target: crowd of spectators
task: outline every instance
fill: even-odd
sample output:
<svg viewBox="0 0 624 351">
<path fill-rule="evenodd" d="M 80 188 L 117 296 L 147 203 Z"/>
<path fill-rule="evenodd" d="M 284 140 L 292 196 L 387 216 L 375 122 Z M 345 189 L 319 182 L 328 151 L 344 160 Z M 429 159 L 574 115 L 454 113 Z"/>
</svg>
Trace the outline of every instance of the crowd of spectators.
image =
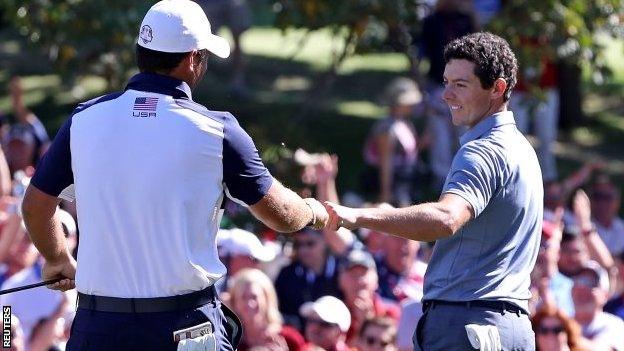
<svg viewBox="0 0 624 351">
<path fill-rule="evenodd" d="M 306 229 L 287 237 L 251 226 L 242 229 L 230 227 L 221 230 L 216 238 L 221 259 L 228 269 L 227 275 L 217 283 L 221 297 L 239 316 L 245 328 L 239 350 L 387 350 L 411 350 L 414 329 L 422 313 L 421 304 L 426 267 L 433 243 L 416 242 L 369 230 L 352 232 L 343 228 L 336 231 Z M 554 76 L 540 81 L 547 89 L 548 99 L 540 102 L 539 115 L 550 115 L 533 130 L 541 141 L 539 155 L 545 171 L 544 221 L 539 255 L 532 277 L 531 315 L 538 350 L 624 350 L 624 221 L 618 216 L 621 199 L 620 190 L 604 172 L 601 164 L 590 162 L 565 179 L 558 180 L 552 154 L 552 144 L 556 137 L 556 117 L 550 116 L 557 101 Z M 464 1 L 439 0 L 434 10 L 424 21 L 425 40 L 420 45 L 423 57 L 431 63 L 426 83 L 403 78 L 391 82 L 384 95 L 389 114 L 375 124 L 363 145 L 363 160 L 369 167 L 363 181 L 374 200 L 365 206 L 405 206 L 424 198 L 417 190 L 428 187 L 439 190 L 449 167 L 460 131 L 451 125 L 447 107 L 440 104 L 443 46 L 453 39 L 476 30 L 490 14 L 477 12 Z M 7 289 L 40 281 L 41 258 L 30 240 L 19 211 L 20 199 L 39 159 L 49 145 L 49 138 L 41 122 L 25 105 L 22 83 L 19 77 L 10 79 L 11 114 L 1 118 L 0 180 L 0 289 Z M 75 291 L 61 292 L 40 288 L 0 296 L 1 305 L 11 306 L 13 315 L 11 322 L 14 350 L 62 350 L 69 334 L 74 311 Z M 302 192 L 311 192 L 321 201 L 341 202 L 336 184 L 340 160 L 333 154 L 307 154 L 296 159 L 301 167 Z M 64 202 L 57 213 L 72 246 L 79 244 L 75 207 Z M 205 11 L 246 11 L 244 1 L 202 1 Z M 531 119 L 521 100 L 530 98 L 522 91 L 514 101 L 520 126 L 526 132 Z M 244 91 L 244 66 L 239 56 L 233 84 L 233 88 Z M 249 24 L 243 18 L 233 24 L 237 40 Z M 245 210 L 228 202 L 226 216 L 234 217 Z M 430 184 L 424 184 L 418 174 L 426 166 L 432 175 Z M 427 119 L 424 130 L 417 130 L 413 122 L 415 114 Z M 496 8 L 495 1 L 474 1 L 485 9 Z M 351 196 L 349 201 L 364 201 L 366 193 Z"/>
</svg>

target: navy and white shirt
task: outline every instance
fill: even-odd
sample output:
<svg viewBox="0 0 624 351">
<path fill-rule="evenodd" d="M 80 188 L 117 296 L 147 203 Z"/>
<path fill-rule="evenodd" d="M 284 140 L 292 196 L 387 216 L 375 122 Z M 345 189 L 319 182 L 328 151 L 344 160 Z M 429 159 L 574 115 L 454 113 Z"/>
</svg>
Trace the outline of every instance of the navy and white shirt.
<svg viewBox="0 0 624 351">
<path fill-rule="evenodd" d="M 210 111 L 193 101 L 189 86 L 184 82 L 159 74 L 139 73 L 132 78 L 124 91 L 100 97 L 79 105 L 59 131 L 49 150 L 42 159 L 31 184 L 49 195 L 76 199 L 80 233 L 76 282 L 78 291 L 88 294 L 118 297 L 154 297 L 178 295 L 206 288 L 225 274 L 226 268 L 219 260 L 215 242 L 224 194 L 248 205 L 256 204 L 268 191 L 274 179 L 262 162 L 252 140 L 230 113 Z"/>
</svg>

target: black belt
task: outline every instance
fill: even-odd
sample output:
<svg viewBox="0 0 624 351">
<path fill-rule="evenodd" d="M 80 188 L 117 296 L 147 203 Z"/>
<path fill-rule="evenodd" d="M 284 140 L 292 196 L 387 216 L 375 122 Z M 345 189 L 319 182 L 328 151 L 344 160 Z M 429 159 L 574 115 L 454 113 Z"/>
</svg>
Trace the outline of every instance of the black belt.
<svg viewBox="0 0 624 351">
<path fill-rule="evenodd" d="M 78 292 L 78 308 L 104 312 L 140 313 L 157 312 L 167 312 L 171 311 L 191 309 L 208 304 L 217 300 L 217 294 L 213 285 L 205 289 L 187 294 L 166 297 L 144 298 L 124 298 L 89 295 Z"/>
<path fill-rule="evenodd" d="M 432 308 L 435 308 L 436 305 L 442 305 L 461 306 L 469 308 L 474 307 L 484 308 L 495 311 L 507 311 L 518 314 L 523 314 L 528 315 L 528 312 L 522 308 L 511 303 L 503 301 L 480 300 L 464 301 L 456 301 L 434 300 L 423 301 L 423 312 L 425 312 Z"/>
</svg>

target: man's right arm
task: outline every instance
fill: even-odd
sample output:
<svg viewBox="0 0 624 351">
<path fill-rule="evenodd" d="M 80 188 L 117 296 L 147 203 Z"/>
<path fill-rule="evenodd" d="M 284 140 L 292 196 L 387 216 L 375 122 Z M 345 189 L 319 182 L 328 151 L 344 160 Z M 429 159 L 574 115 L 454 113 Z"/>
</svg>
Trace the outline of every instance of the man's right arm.
<svg viewBox="0 0 624 351">
<path fill-rule="evenodd" d="M 275 179 L 266 195 L 259 201 L 255 204 L 250 206 L 250 210 L 255 217 L 271 228 L 279 232 L 294 232 L 302 229 L 309 224 L 318 229 L 322 229 L 327 221 L 328 216 L 324 206 L 314 199 L 309 198 L 303 199 L 293 191 L 285 187 Z"/>
<path fill-rule="evenodd" d="M 251 138 L 240 126 L 234 117 L 230 113 L 223 115 L 224 126 L 223 170 L 225 190 L 228 197 L 248 205 L 253 215 L 269 227 L 280 232 L 293 232 L 303 229 L 307 224 L 321 230 L 327 221 L 328 215 L 323 205 L 313 199 L 303 199 L 298 195 L 285 187 L 275 179 L 271 175 L 263 163 Z"/>
</svg>

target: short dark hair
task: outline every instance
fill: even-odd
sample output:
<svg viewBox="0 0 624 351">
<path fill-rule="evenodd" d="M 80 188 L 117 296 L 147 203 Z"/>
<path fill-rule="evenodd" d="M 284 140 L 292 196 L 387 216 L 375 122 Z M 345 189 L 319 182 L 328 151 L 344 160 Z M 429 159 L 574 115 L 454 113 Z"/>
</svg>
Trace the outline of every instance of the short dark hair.
<svg viewBox="0 0 624 351">
<path fill-rule="evenodd" d="M 190 52 L 178 53 L 170 53 L 157 51 L 145 48 L 137 44 L 136 45 L 136 52 L 137 66 L 141 72 L 159 72 L 168 73 L 177 67 L 180 63 Z M 208 50 L 204 49 L 199 51 L 203 65 L 208 58 Z"/>
<path fill-rule="evenodd" d="M 504 93 L 504 101 L 509 101 L 512 90 L 516 84 L 518 67 L 516 58 L 508 43 L 502 38 L 488 32 L 479 32 L 470 34 L 454 40 L 445 46 L 444 59 L 446 64 L 453 59 L 462 59 L 467 60 L 475 64 L 475 68 L 474 73 L 479 79 L 483 88 L 487 89 L 492 87 L 496 79 L 501 78 L 507 82 L 507 87 Z"/>
</svg>

